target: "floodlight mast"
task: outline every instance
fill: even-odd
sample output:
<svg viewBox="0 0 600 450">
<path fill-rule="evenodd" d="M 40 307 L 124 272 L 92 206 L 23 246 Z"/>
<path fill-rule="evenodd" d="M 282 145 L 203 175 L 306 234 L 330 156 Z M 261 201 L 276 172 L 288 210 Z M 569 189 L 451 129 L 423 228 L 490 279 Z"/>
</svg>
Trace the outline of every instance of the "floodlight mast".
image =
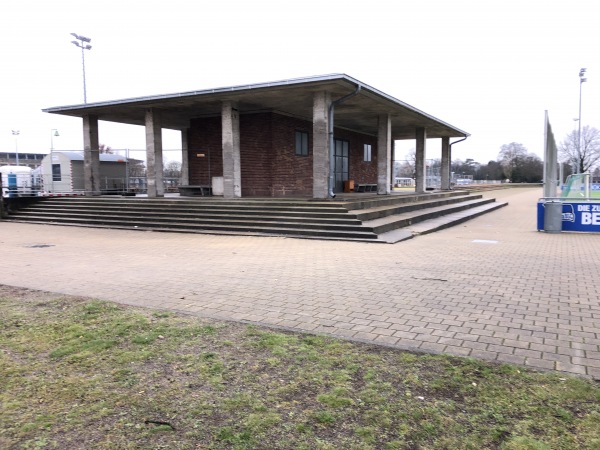
<svg viewBox="0 0 600 450">
<path fill-rule="evenodd" d="M 87 103 L 86 80 L 85 69 L 85 61 L 84 50 L 91 50 L 92 46 L 88 44 L 91 40 L 91 38 L 79 35 L 75 33 L 69 33 L 78 40 L 70 41 L 75 45 L 81 49 L 82 55 L 83 79 L 84 99 L 84 103 Z"/>
<path fill-rule="evenodd" d="M 60 136 L 60 135 L 57 129 L 51 129 L 51 136 L 50 157 L 50 165 L 51 187 L 51 192 L 54 193 L 54 180 L 53 163 L 54 157 L 53 159 L 54 147 L 54 139 L 53 139 L 56 135 L 56 137 Z"/>
<path fill-rule="evenodd" d="M 581 147 L 581 114 L 582 92 L 582 84 L 588 80 L 584 76 L 587 69 L 585 68 L 581 68 L 579 74 L 580 82 L 579 105 L 578 128 L 578 133 L 577 137 L 578 141 L 577 143 L 578 157 L 579 161 L 577 163 L 577 168 L 576 173 L 579 173 L 581 165 L 582 148 Z"/>
<path fill-rule="evenodd" d="M 12 135 L 15 136 L 15 152 L 16 166 L 19 166 L 19 162 L 18 143 L 18 137 L 20 133 L 20 131 L 18 130 L 12 130 Z"/>
</svg>

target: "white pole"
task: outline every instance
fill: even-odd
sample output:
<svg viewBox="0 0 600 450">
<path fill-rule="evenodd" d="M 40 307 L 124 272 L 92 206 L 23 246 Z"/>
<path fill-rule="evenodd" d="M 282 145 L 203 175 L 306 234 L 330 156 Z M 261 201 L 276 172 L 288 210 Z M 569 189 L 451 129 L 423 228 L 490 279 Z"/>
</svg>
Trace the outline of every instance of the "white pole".
<svg viewBox="0 0 600 450">
<path fill-rule="evenodd" d="M 15 137 L 15 144 L 16 162 L 16 166 L 19 166 L 19 162 L 18 143 L 18 136 L 20 133 L 20 131 L 18 130 L 12 130 L 12 133 Z"/>
<path fill-rule="evenodd" d="M 53 153 L 54 149 L 53 142 L 53 137 L 55 136 L 59 136 L 58 130 L 56 129 L 51 129 L 51 138 L 50 159 L 50 166 L 51 188 L 51 192 L 54 193 L 54 183 L 53 164 Z"/>
<path fill-rule="evenodd" d="M 51 130 L 51 139 L 50 158 L 50 169 L 51 189 L 52 194 L 54 191 L 54 183 L 53 164 L 53 134 L 54 130 Z"/>
<path fill-rule="evenodd" d="M 588 201 L 590 197 L 590 178 L 591 178 L 589 173 L 587 173 L 584 175 L 585 181 L 585 197 Z"/>
<path fill-rule="evenodd" d="M 580 173 L 579 172 L 581 165 L 581 157 L 582 153 L 581 144 L 581 114 L 582 92 L 582 84 L 588 80 L 584 76 L 587 68 L 581 68 L 579 73 L 580 81 L 579 104 L 578 128 L 578 155 L 577 168 L 576 173 Z"/>
</svg>

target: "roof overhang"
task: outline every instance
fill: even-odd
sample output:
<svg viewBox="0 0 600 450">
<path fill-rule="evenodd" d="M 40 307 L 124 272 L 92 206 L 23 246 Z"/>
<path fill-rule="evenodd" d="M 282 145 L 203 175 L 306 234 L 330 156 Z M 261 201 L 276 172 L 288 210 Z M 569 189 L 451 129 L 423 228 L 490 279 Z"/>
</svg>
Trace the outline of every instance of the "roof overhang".
<svg viewBox="0 0 600 450">
<path fill-rule="evenodd" d="M 335 126 L 377 136 L 378 128 L 378 117 L 383 114 L 390 114 L 393 140 L 415 139 L 415 128 L 427 128 L 427 138 L 454 137 L 467 137 L 469 134 L 357 80 L 344 74 L 333 74 L 272 82 L 162 95 L 140 97 L 75 105 L 51 107 L 42 110 L 49 113 L 79 117 L 90 115 L 96 116 L 99 120 L 138 125 L 145 125 L 145 110 L 152 108 L 161 112 L 162 128 L 181 130 L 189 128 L 191 119 L 219 115 L 224 101 L 234 102 L 240 114 L 262 111 L 279 112 L 312 121 L 314 94 L 321 91 L 329 92 L 333 101 L 354 92 L 360 84 L 361 92 L 337 107 L 335 111 Z"/>
</svg>

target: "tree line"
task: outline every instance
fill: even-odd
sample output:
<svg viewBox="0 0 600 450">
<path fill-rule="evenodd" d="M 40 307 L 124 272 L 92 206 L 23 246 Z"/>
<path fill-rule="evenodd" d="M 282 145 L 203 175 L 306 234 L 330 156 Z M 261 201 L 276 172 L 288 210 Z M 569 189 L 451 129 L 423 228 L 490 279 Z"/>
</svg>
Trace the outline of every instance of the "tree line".
<svg viewBox="0 0 600 450">
<path fill-rule="evenodd" d="M 497 159 L 485 163 L 481 163 L 469 158 L 465 160 L 456 159 L 451 162 L 451 170 L 455 178 L 471 178 L 475 180 L 486 181 L 501 180 L 516 183 L 538 183 L 543 181 L 543 160 L 537 155 L 528 151 L 526 147 L 519 143 L 513 142 L 501 146 Z M 591 173 L 594 179 L 600 179 L 600 130 L 586 125 L 581 131 L 581 136 L 578 130 L 569 133 L 558 146 L 559 163 L 563 163 L 563 173 L 565 177 L 573 173 Z M 403 161 L 396 161 L 395 168 L 396 176 L 414 178 L 415 156 L 414 150 L 407 155 L 407 159 Z M 441 167 L 441 159 L 428 160 L 428 169 L 434 174 L 439 174 Z"/>
</svg>

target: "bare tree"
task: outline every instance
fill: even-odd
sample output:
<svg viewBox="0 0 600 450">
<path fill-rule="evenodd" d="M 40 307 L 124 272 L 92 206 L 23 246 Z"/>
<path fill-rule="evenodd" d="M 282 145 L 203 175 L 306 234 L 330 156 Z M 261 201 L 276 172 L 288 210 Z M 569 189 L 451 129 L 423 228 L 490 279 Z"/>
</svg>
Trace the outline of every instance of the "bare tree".
<svg viewBox="0 0 600 450">
<path fill-rule="evenodd" d="M 411 148 L 407 154 L 405 156 L 406 161 L 414 167 L 416 167 L 416 150 L 415 148 Z"/>
<path fill-rule="evenodd" d="M 514 171 L 517 164 L 518 160 L 526 157 L 528 153 L 527 149 L 523 145 L 519 143 L 511 142 L 513 143 L 502 145 L 500 152 L 498 156 L 498 161 L 502 166 L 506 177 L 512 181 Z"/>
<path fill-rule="evenodd" d="M 465 162 L 459 159 L 454 160 L 451 164 L 451 171 L 456 174 L 470 175 L 474 176 L 481 166 L 482 165 L 471 158 L 467 158 Z"/>
<path fill-rule="evenodd" d="M 109 146 L 104 144 L 100 144 L 99 147 L 99 153 L 102 154 L 113 154 L 113 149 Z"/>
<path fill-rule="evenodd" d="M 600 160 L 600 131 L 594 127 L 584 126 L 582 130 L 580 142 L 578 129 L 568 134 L 564 140 L 559 146 L 559 154 L 564 161 L 574 165 L 579 173 L 584 173 L 590 171 Z"/>
<path fill-rule="evenodd" d="M 411 149 L 405 156 L 405 160 L 396 160 L 394 164 L 394 172 L 395 176 L 400 177 L 406 177 L 413 178 L 415 175 L 416 153 L 416 149 Z"/>
<path fill-rule="evenodd" d="M 146 177 L 146 168 L 144 162 L 136 159 L 130 158 L 128 162 L 129 177 Z"/>
<path fill-rule="evenodd" d="M 410 161 L 404 160 L 394 161 L 394 171 L 395 177 L 401 177 L 414 178 L 414 165 Z"/>
<path fill-rule="evenodd" d="M 164 166 L 163 171 L 163 175 L 164 177 L 173 178 L 179 178 L 181 175 L 181 171 L 182 163 L 178 161 L 168 161 Z"/>
</svg>

